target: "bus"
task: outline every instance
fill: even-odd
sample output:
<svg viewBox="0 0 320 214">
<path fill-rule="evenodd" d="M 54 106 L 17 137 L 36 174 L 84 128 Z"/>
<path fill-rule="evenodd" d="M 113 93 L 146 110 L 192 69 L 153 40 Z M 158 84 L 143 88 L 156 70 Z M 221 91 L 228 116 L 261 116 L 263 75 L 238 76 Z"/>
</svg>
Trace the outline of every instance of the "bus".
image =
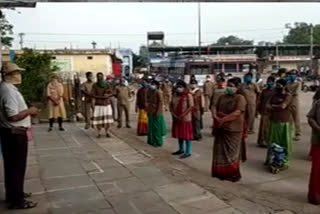
<svg viewBox="0 0 320 214">
<path fill-rule="evenodd" d="M 197 81 L 199 86 L 203 86 L 206 80 L 206 77 L 209 75 L 211 78 L 211 80 L 214 80 L 214 73 L 213 64 L 212 60 L 204 57 L 197 57 L 199 58 L 195 58 L 189 59 L 186 63 L 184 73 L 184 81 L 189 84 L 191 76 L 194 75 Z"/>
</svg>

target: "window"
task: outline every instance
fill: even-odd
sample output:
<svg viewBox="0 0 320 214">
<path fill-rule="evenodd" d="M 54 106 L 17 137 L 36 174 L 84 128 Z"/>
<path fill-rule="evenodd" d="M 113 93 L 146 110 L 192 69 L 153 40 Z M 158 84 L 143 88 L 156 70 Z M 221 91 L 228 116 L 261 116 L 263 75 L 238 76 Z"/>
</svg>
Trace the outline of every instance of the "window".
<svg viewBox="0 0 320 214">
<path fill-rule="evenodd" d="M 93 56 L 87 56 L 88 61 L 89 60 L 92 60 L 93 58 Z"/>
</svg>

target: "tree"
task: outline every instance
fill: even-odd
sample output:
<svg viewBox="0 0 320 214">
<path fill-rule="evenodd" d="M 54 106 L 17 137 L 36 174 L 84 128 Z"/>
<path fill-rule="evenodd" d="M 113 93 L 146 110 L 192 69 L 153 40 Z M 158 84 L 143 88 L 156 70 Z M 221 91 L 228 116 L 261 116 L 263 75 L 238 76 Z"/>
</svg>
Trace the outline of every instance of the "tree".
<svg viewBox="0 0 320 214">
<path fill-rule="evenodd" d="M 15 59 L 15 63 L 26 70 L 22 72 L 22 83 L 19 87 L 27 102 L 29 103 L 33 103 L 42 101 L 46 86 L 52 73 L 58 71 L 58 67 L 52 65 L 52 55 L 45 53 L 39 53 L 34 51 L 30 49 L 24 49 L 23 54 Z"/>
<path fill-rule="evenodd" d="M 133 68 L 140 67 L 145 67 L 146 65 L 146 63 L 142 56 L 138 55 L 134 53 L 133 54 Z"/>
<path fill-rule="evenodd" d="M 285 36 L 283 40 L 284 43 L 291 44 L 310 44 L 311 32 L 311 28 L 312 26 L 313 25 L 302 22 L 296 22 L 298 23 L 294 23 L 294 27 L 290 28 L 288 35 Z M 318 24 L 313 26 L 313 39 L 314 44 L 320 44 L 320 24 Z"/>
<path fill-rule="evenodd" d="M 3 46 L 10 47 L 12 46 L 13 38 L 11 35 L 13 34 L 13 25 L 10 24 L 6 18 L 4 14 L 2 14 L 2 16 L 0 18 L 0 28 L 1 38 L 1 42 Z"/>
<path fill-rule="evenodd" d="M 248 40 L 242 39 L 236 36 L 230 35 L 226 37 L 222 37 L 218 39 L 216 43 L 212 44 L 215 45 L 253 45 L 253 41 L 252 40 Z"/>
<path fill-rule="evenodd" d="M 145 66 L 147 66 L 149 62 L 149 52 L 147 47 L 143 45 L 141 47 L 140 45 L 139 56 L 141 60 L 141 63 Z"/>
</svg>

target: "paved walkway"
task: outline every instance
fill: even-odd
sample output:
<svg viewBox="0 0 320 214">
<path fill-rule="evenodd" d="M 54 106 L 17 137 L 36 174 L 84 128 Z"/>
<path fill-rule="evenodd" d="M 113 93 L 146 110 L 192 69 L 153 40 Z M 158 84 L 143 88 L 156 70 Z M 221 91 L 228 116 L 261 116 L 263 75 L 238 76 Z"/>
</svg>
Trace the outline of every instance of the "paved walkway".
<svg viewBox="0 0 320 214">
<path fill-rule="evenodd" d="M 38 208 L 30 210 L 9 211 L 5 209 L 3 185 L 3 173 L 1 160 L 0 179 L 1 184 L 0 189 L 0 213 L 27 213 L 34 214 L 57 213 L 92 213 L 115 214 L 207 214 L 211 213 L 220 214 L 229 214 L 254 213 L 252 212 L 242 212 L 225 203 L 214 195 L 194 183 L 187 181 L 178 182 L 166 176 L 157 168 L 151 164 L 152 156 L 143 151 L 138 151 L 126 143 L 114 137 L 110 139 L 95 139 L 93 131 L 85 131 L 79 128 L 74 124 L 66 124 L 66 132 L 54 131 L 48 134 L 46 125 L 39 125 L 34 128 L 34 142 L 30 143 L 29 150 L 28 170 L 25 185 L 26 192 L 33 192 L 32 200 L 39 202 Z"/>
</svg>

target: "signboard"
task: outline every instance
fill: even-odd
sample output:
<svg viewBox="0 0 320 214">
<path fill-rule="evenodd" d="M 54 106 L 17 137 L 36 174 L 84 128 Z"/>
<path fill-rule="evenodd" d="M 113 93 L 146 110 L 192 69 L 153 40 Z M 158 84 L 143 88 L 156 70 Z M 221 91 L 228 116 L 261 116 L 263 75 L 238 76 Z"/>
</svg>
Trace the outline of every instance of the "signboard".
<svg viewBox="0 0 320 214">
<path fill-rule="evenodd" d="M 59 72 L 68 72 L 72 71 L 71 60 L 69 59 L 54 59 L 53 61 L 52 59 L 53 65 L 53 66 L 57 66 L 59 68 Z"/>
</svg>

